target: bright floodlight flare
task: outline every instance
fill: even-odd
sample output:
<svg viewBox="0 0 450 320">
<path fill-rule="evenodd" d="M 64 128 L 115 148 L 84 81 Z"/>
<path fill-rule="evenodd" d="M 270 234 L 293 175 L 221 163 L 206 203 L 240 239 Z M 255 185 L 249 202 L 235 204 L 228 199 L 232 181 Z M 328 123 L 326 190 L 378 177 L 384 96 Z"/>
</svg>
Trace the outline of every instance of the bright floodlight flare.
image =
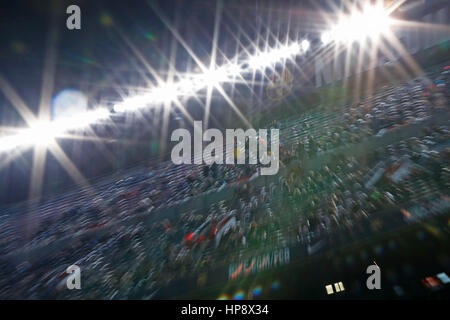
<svg viewBox="0 0 450 320">
<path fill-rule="evenodd" d="M 260 52 L 262 53 L 257 53 L 257 54 L 249 58 L 248 63 L 251 69 L 259 69 L 266 66 L 271 63 L 268 61 L 270 57 L 268 52 Z"/>
<path fill-rule="evenodd" d="M 240 66 L 237 64 L 230 64 L 226 69 L 228 74 L 233 77 L 236 77 L 240 75 L 242 70 L 241 71 L 241 66 Z"/>
<path fill-rule="evenodd" d="M 299 53 L 300 49 L 300 45 L 298 43 L 294 43 L 290 45 L 283 46 L 276 50 L 276 54 L 278 58 L 277 60 L 280 59 L 284 59 L 289 58 Z"/>
<path fill-rule="evenodd" d="M 243 72 L 249 72 L 242 69 L 240 65 L 236 64 L 229 64 L 221 67 L 210 72 L 190 78 L 181 79 L 178 83 L 170 84 L 162 84 L 149 92 L 126 98 L 113 106 L 113 111 L 118 112 L 134 111 L 153 103 L 169 102 L 181 95 L 192 95 L 211 83 L 217 83 L 230 80 L 234 77 L 238 76 Z M 18 134 L 0 137 L 0 152 L 11 150 L 18 147 L 22 147 L 31 146 L 37 144 L 47 144 L 52 143 L 54 139 L 66 132 L 87 126 L 96 122 L 109 116 L 109 111 L 103 107 L 92 111 L 86 112 L 66 118 L 59 119 L 51 122 L 37 124 L 29 128 L 23 130 Z M 305 40 L 300 44 L 295 42 L 289 45 L 283 46 L 270 50 L 258 53 L 254 56 L 249 57 L 248 62 L 249 66 L 254 69 L 258 69 L 275 63 L 284 59 L 290 58 L 300 53 L 300 50 L 307 51 L 309 47 L 309 41 Z"/>
<path fill-rule="evenodd" d="M 269 66 L 273 61 L 276 55 L 276 52 L 264 51 L 266 52 L 261 52 L 249 58 L 248 62 L 249 66 L 253 69 L 258 69 Z"/>
<path fill-rule="evenodd" d="M 297 55 L 300 51 L 300 45 L 296 42 L 295 42 L 289 46 L 289 51 L 291 55 Z"/>
<path fill-rule="evenodd" d="M 8 151 L 20 147 L 25 147 L 35 145 L 47 145 L 53 142 L 55 138 L 59 137 L 66 132 L 86 127 L 109 116 L 109 111 L 105 108 L 99 108 L 94 110 L 63 118 L 53 121 L 40 121 L 34 124 L 29 128 L 24 129 L 18 134 L 6 136 L 0 138 L 0 152 Z"/>
<path fill-rule="evenodd" d="M 232 64 L 220 67 L 213 72 L 188 78 L 180 79 L 179 83 L 169 84 L 163 84 L 153 89 L 149 92 L 126 98 L 122 102 L 116 103 L 113 107 L 114 112 L 119 112 L 133 111 L 147 106 L 153 103 L 170 102 L 181 95 L 192 95 L 203 88 L 208 85 L 208 80 L 215 79 L 215 82 L 227 81 L 248 71 L 237 64 Z M 0 137 L 0 152 L 11 150 L 18 147 L 29 146 L 40 143 L 51 143 L 62 134 L 68 131 L 73 130 L 87 126 L 109 116 L 109 111 L 103 107 L 98 109 L 55 121 L 24 129 L 18 134 Z M 256 69 L 270 65 L 299 54 L 301 50 L 306 51 L 309 47 L 309 41 L 305 40 L 300 44 L 295 42 L 287 46 L 283 46 L 257 54 L 248 58 L 248 64 L 251 68 Z"/>
<path fill-rule="evenodd" d="M 200 81 L 198 81 L 195 77 L 193 78 L 186 78 L 181 80 L 177 83 L 178 93 L 181 96 L 192 95 L 200 85 Z"/>
<path fill-rule="evenodd" d="M 151 93 L 147 93 L 145 94 L 141 94 L 131 97 L 128 98 L 122 102 L 115 104 L 113 108 L 115 112 L 135 111 L 136 110 L 148 104 L 151 98 Z"/>
<path fill-rule="evenodd" d="M 126 111 L 124 105 L 123 107 L 122 103 L 116 103 L 118 104 L 114 104 L 113 108 L 114 112 L 118 113 Z"/>
<path fill-rule="evenodd" d="M 193 95 L 198 91 L 212 84 L 217 85 L 222 82 L 229 81 L 247 71 L 242 69 L 241 65 L 234 63 L 229 64 L 212 70 L 207 70 L 204 73 L 181 79 L 177 82 L 170 85 L 166 84 L 162 84 L 158 87 L 154 88 L 151 92 L 127 98 L 123 101 L 114 105 L 112 109 L 116 112 L 134 111 L 153 103 L 168 102 L 179 96 Z M 301 45 L 296 42 L 292 44 L 256 53 L 255 55 L 249 57 L 247 62 L 250 68 L 255 70 L 264 68 L 284 59 L 290 58 L 300 53 Z M 309 41 L 306 46 L 309 47 Z M 305 48 L 305 44 L 302 46 Z"/>
<path fill-rule="evenodd" d="M 337 25 L 330 31 L 331 37 L 338 41 L 347 42 L 362 41 L 367 38 L 376 39 L 382 34 L 388 31 L 391 22 L 387 11 L 386 11 L 380 6 L 366 6 L 363 11 L 355 11 L 349 16 L 343 17 Z"/>
<path fill-rule="evenodd" d="M 366 31 L 369 36 L 375 35 L 376 36 L 380 34 L 384 33 L 388 31 L 391 24 L 391 20 L 387 11 L 381 6 L 367 6 L 363 14 L 366 25 Z"/>
<path fill-rule="evenodd" d="M 218 69 L 214 69 L 206 71 L 203 75 L 200 76 L 201 78 L 205 83 L 205 85 L 217 85 L 222 82 L 226 81 L 228 78 L 227 70 L 224 68 L 220 68 Z"/>
<path fill-rule="evenodd" d="M 326 45 L 332 41 L 332 35 L 330 31 L 326 31 L 328 32 L 324 32 L 321 36 L 321 40 L 324 45 Z"/>
<path fill-rule="evenodd" d="M 167 103 L 172 101 L 178 96 L 178 92 L 177 88 L 174 84 L 170 84 L 166 83 L 152 90 L 151 94 L 151 98 L 149 100 L 145 101 L 145 104 L 140 104 L 140 106 L 144 106 L 154 101 L 156 102 L 160 102 Z"/>
<path fill-rule="evenodd" d="M 33 129 L 25 129 L 21 132 L 17 134 L 7 136 L 0 138 L 0 152 L 4 152 L 16 149 L 16 148 L 24 146 L 40 145 L 50 143 L 52 139 L 48 134 L 48 125 L 47 128 L 43 127 L 45 131 Z"/>
<path fill-rule="evenodd" d="M 273 49 L 262 52 L 257 53 L 256 55 L 252 56 L 248 59 L 248 63 L 251 69 L 258 69 L 269 66 L 280 61 L 284 59 L 290 58 L 296 55 L 300 52 L 300 45 L 296 42 L 287 46 L 283 46 Z M 309 41 L 308 46 L 309 48 Z M 302 47 L 303 49 L 303 42 Z"/>
<path fill-rule="evenodd" d="M 305 39 L 305 41 L 304 39 L 301 43 L 301 47 L 303 51 L 304 52 L 305 52 L 309 49 L 310 45 L 310 42 L 309 41 Z"/>
</svg>

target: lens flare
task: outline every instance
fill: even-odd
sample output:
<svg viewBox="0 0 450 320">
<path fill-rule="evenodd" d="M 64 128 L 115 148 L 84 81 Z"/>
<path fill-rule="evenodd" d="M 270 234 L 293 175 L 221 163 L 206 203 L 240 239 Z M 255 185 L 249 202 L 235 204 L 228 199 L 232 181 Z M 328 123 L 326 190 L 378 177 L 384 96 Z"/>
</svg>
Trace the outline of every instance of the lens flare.
<svg viewBox="0 0 450 320">
<path fill-rule="evenodd" d="M 278 281 L 274 281 L 273 283 L 272 281 L 271 288 L 271 289 L 275 291 L 279 290 L 280 286 L 280 282 Z"/>
<path fill-rule="evenodd" d="M 260 295 L 261 295 L 262 291 L 262 287 L 260 286 L 256 286 L 253 290 L 252 292 L 254 297 L 256 297 Z"/>
<path fill-rule="evenodd" d="M 234 300 L 243 300 L 245 296 L 245 292 L 243 290 L 239 290 L 239 291 L 235 293 L 234 298 Z"/>
</svg>

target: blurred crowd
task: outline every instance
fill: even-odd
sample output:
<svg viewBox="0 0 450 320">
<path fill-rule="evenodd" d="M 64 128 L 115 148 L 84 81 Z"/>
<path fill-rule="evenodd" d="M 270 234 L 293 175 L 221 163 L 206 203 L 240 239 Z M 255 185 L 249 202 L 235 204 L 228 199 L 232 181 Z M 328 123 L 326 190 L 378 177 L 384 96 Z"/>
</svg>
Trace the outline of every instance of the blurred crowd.
<svg viewBox="0 0 450 320">
<path fill-rule="evenodd" d="M 281 130 L 281 157 L 284 167 L 280 174 L 260 187 L 249 180 L 259 170 L 256 165 L 175 165 L 165 162 L 154 168 L 135 168 L 118 181 L 101 181 L 89 190 L 78 190 L 33 206 L 17 206 L 2 210 L 0 225 L 0 298 L 134 299 L 150 299 L 173 280 L 199 274 L 199 286 L 203 283 L 208 272 L 219 266 L 277 248 L 291 246 L 303 247 L 305 254 L 315 254 L 319 245 L 326 246 L 382 229 L 390 224 L 408 222 L 412 217 L 409 211 L 392 222 L 379 214 L 388 207 L 404 208 L 415 203 L 428 203 L 430 215 L 440 212 L 435 199 L 448 199 L 450 167 L 450 133 L 448 124 L 423 128 L 418 135 L 375 149 L 368 148 L 364 154 L 359 156 L 334 153 L 340 147 L 362 142 L 369 138 L 382 138 L 390 132 L 428 119 L 449 116 L 448 99 L 450 95 L 450 70 L 445 69 L 429 73 L 405 83 L 383 88 L 355 104 L 345 106 L 338 111 L 310 112 L 292 120 L 271 124 Z M 195 197 L 223 190 L 234 187 L 233 196 L 200 210 L 183 210 L 183 203 Z M 123 223 L 137 215 L 151 215 L 156 211 L 170 206 L 182 208 L 180 215 L 155 221 L 150 225 L 145 222 Z M 80 266 L 82 273 L 82 290 L 66 290 L 66 268 L 71 265 Z M 63 250 L 43 251 L 46 246 L 66 237 L 69 242 Z M 325 153 L 334 154 L 331 162 L 312 168 L 307 166 Z M 21 253 L 33 249 L 44 252 L 37 258 L 14 258 Z M 80 236 L 89 231 L 93 236 Z"/>
</svg>

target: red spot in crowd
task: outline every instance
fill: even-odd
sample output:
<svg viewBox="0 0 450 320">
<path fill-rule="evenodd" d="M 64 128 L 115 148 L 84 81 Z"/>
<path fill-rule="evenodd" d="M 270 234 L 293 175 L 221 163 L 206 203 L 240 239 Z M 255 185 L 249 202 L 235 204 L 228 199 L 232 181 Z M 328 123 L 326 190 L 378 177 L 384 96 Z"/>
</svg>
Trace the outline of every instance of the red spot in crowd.
<svg viewBox="0 0 450 320">
<path fill-rule="evenodd" d="M 138 191 L 136 190 L 132 191 L 129 193 L 130 198 L 131 197 L 132 197 L 136 195 L 137 195 Z"/>
<path fill-rule="evenodd" d="M 87 228 L 89 230 L 91 230 L 103 227 L 104 226 L 108 223 L 104 222 L 103 223 L 99 223 L 95 224 L 92 225 Z"/>
<path fill-rule="evenodd" d="M 444 70 L 449 70 L 450 68 L 450 66 L 446 66 L 445 65 Z"/>
<path fill-rule="evenodd" d="M 185 241 L 192 241 L 194 237 L 194 233 L 191 233 L 187 235 L 185 239 L 187 240 Z"/>
<path fill-rule="evenodd" d="M 431 288 L 439 286 L 439 282 L 433 277 L 426 277 L 426 278 L 421 280 L 424 285 L 429 288 Z"/>
<path fill-rule="evenodd" d="M 138 192 L 137 190 L 135 190 L 131 191 L 132 192 L 122 194 L 122 196 L 120 197 L 125 198 L 130 198 L 136 196 Z"/>
</svg>

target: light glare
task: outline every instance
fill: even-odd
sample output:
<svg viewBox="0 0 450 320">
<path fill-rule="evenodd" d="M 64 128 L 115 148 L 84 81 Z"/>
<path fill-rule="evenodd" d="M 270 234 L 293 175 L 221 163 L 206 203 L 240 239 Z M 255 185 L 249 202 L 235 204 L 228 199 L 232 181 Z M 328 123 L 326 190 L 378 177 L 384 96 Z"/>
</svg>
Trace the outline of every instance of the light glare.
<svg viewBox="0 0 450 320">
<path fill-rule="evenodd" d="M 367 38 L 376 39 L 383 33 L 388 31 L 391 21 L 386 11 L 381 6 L 368 6 L 362 11 L 355 11 L 351 16 L 347 16 L 340 20 L 340 21 L 330 32 L 330 36 L 324 34 L 321 41 L 325 43 L 331 39 L 343 42 L 363 41 Z"/>
<path fill-rule="evenodd" d="M 301 43 L 301 47 L 304 52 L 305 52 L 309 49 L 310 45 L 310 42 L 309 41 L 305 39 L 305 41 L 304 39 Z"/>
<path fill-rule="evenodd" d="M 88 126 L 98 121 L 105 119 L 109 117 L 109 111 L 105 108 L 98 108 L 98 109 L 83 113 L 74 116 L 66 117 L 53 121 L 41 121 L 37 122 L 27 129 L 23 129 L 20 133 L 0 138 L 0 150 L 1 152 L 12 150 L 19 147 L 23 147 L 35 145 L 45 146 L 51 144 L 57 137 L 62 135 L 65 132 L 83 128 Z"/>
<path fill-rule="evenodd" d="M 332 39 L 331 34 L 331 32 L 327 31 L 322 34 L 321 39 L 322 43 L 326 45 L 326 44 L 330 43 Z"/>
</svg>

